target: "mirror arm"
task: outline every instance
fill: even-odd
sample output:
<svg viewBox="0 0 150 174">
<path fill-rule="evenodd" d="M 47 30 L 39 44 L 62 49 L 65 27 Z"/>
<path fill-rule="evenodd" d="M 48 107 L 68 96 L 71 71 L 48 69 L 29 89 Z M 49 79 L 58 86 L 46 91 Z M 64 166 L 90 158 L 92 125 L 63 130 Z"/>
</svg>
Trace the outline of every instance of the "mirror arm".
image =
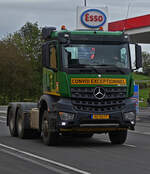
<svg viewBox="0 0 150 174">
<path fill-rule="evenodd" d="M 53 68 L 51 67 L 49 68 L 55 72 L 59 71 L 58 70 L 57 68 Z"/>
<path fill-rule="evenodd" d="M 137 68 L 133 68 L 132 71 L 133 73 L 136 69 L 137 71 Z"/>
</svg>

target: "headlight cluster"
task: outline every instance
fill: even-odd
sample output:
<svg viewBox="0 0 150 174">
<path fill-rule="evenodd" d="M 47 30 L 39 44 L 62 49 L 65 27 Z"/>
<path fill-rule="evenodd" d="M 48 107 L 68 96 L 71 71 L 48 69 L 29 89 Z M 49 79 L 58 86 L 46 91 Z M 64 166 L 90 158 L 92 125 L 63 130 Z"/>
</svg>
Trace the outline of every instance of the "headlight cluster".
<svg viewBox="0 0 150 174">
<path fill-rule="evenodd" d="M 74 114 L 73 113 L 59 112 L 60 117 L 62 121 L 67 121 L 75 119 L 74 118 Z"/>
<path fill-rule="evenodd" d="M 136 118 L 136 116 L 134 112 L 127 112 L 129 113 L 124 113 L 124 116 L 125 120 L 134 121 Z"/>
</svg>

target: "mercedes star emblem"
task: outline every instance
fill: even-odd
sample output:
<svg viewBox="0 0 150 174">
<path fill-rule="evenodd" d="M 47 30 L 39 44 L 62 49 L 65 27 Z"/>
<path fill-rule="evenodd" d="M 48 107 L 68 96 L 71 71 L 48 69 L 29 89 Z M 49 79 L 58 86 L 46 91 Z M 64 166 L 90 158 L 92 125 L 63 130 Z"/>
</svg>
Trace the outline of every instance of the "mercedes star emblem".
<svg viewBox="0 0 150 174">
<path fill-rule="evenodd" d="M 94 91 L 94 96 L 98 99 L 103 99 L 105 96 L 105 92 L 104 88 L 100 87 L 96 87 Z"/>
</svg>

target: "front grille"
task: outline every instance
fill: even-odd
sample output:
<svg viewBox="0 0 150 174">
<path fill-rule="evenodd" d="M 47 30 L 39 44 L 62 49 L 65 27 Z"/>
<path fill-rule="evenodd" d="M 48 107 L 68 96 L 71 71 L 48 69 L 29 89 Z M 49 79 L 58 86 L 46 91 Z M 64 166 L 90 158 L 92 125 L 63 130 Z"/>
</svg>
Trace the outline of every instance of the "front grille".
<svg viewBox="0 0 150 174">
<path fill-rule="evenodd" d="M 72 103 L 75 110 L 87 112 L 109 112 L 114 111 L 121 110 L 125 104 L 125 100 L 127 92 L 127 88 L 125 87 L 103 87 L 103 88 L 105 91 L 105 97 L 102 99 L 97 99 L 94 95 L 94 93 L 95 87 L 72 87 L 71 89 Z"/>
</svg>

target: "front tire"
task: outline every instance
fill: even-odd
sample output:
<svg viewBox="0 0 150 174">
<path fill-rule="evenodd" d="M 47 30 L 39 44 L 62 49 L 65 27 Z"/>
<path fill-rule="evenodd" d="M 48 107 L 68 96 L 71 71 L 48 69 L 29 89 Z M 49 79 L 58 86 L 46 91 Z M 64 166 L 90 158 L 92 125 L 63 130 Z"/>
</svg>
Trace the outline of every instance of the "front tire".
<svg viewBox="0 0 150 174">
<path fill-rule="evenodd" d="M 123 130 L 121 131 L 115 131 L 109 132 L 109 138 L 112 144 L 122 144 L 126 141 L 127 137 L 127 130 Z"/>
<path fill-rule="evenodd" d="M 45 111 L 43 115 L 42 122 L 42 138 L 45 145 L 51 145 L 53 146 L 58 144 L 59 133 L 57 131 L 54 127 L 52 127 L 51 121 L 48 111 Z"/>
</svg>

